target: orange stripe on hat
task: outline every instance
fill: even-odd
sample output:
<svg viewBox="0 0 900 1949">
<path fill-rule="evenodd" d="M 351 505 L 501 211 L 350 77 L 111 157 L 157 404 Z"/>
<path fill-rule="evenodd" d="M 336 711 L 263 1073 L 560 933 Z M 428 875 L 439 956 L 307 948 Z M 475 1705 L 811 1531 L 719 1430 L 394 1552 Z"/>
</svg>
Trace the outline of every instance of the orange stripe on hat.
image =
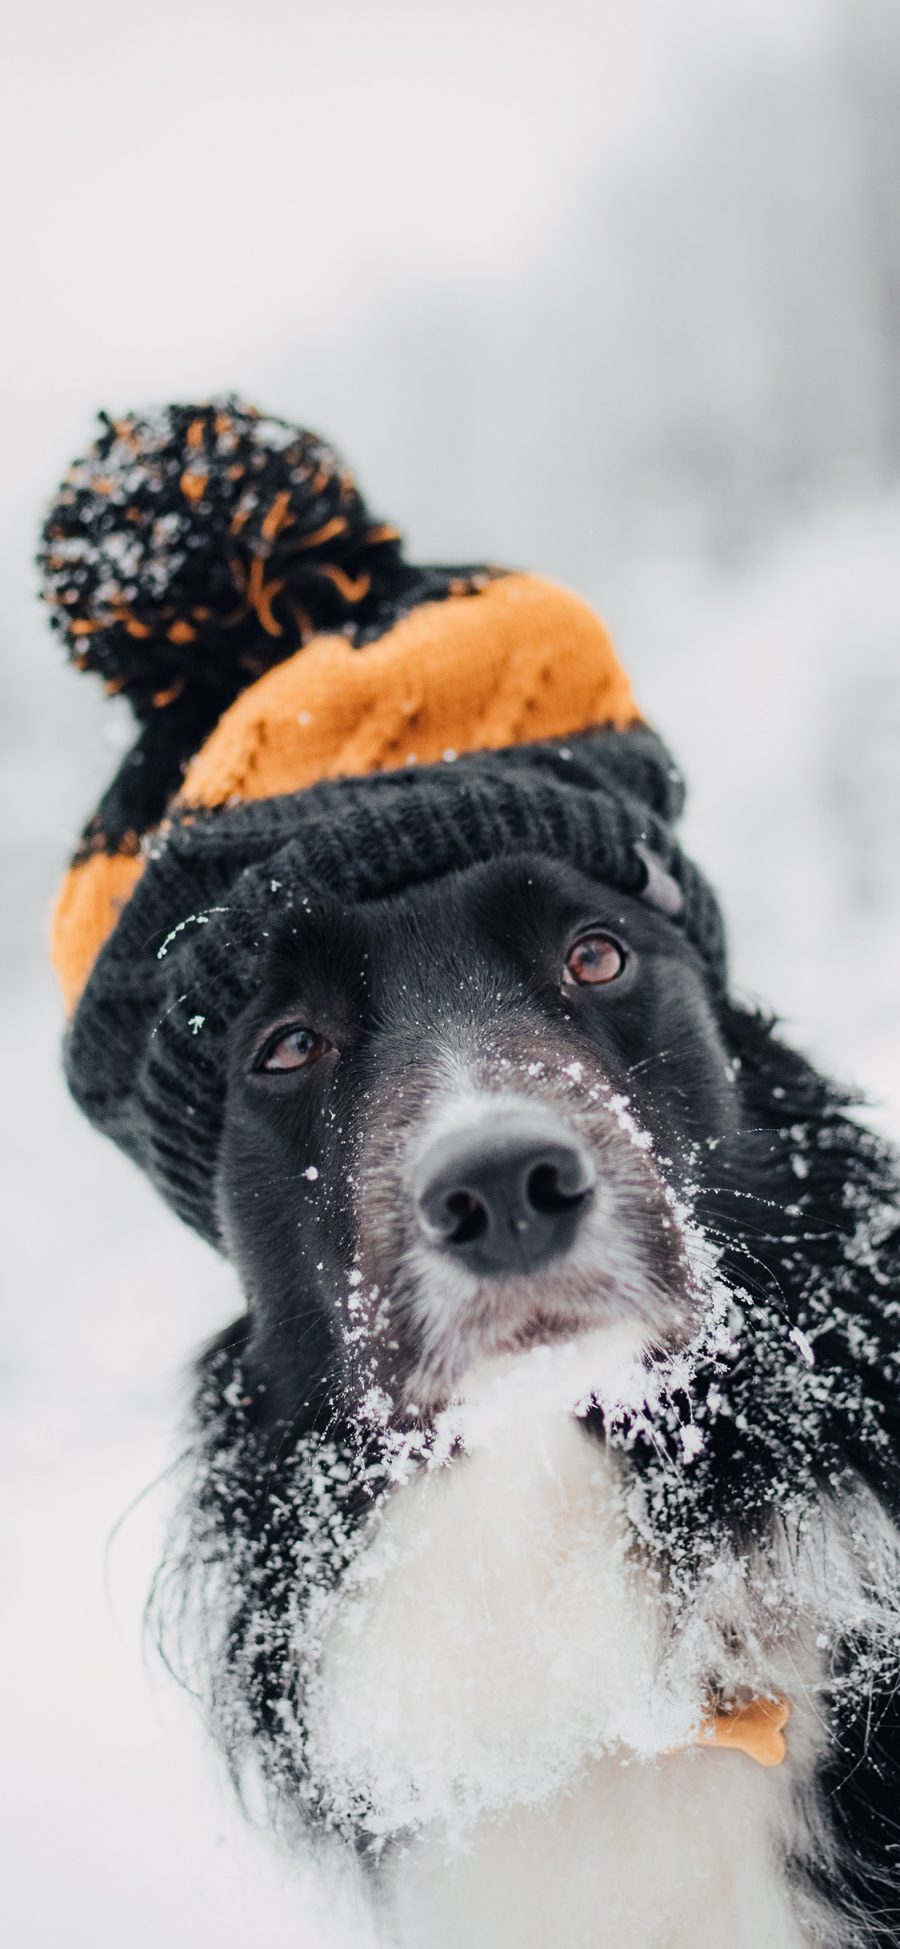
<svg viewBox="0 0 900 1949">
<path fill-rule="evenodd" d="M 99 852 L 69 868 L 64 877 L 54 908 L 51 925 L 51 959 L 59 980 L 67 1013 L 74 1010 L 100 949 L 112 931 L 143 870 L 144 859 L 136 853 L 110 855 Z"/>
<path fill-rule="evenodd" d="M 259 678 L 228 708 L 185 772 L 178 809 L 210 808 L 295 792 L 321 780 L 371 774 L 453 755 L 566 736 L 597 725 L 624 729 L 639 720 L 630 684 L 603 625 L 586 602 L 535 575 L 511 574 L 492 580 L 478 593 L 420 604 L 371 645 L 357 650 L 342 636 L 320 636 Z M 69 868 L 53 916 L 51 953 L 69 1012 L 75 1007 L 96 958 L 143 871 L 143 857 L 132 853 L 116 855 L 97 853 Z"/>
<path fill-rule="evenodd" d="M 385 637 L 360 650 L 338 636 L 322 636 L 262 677 L 228 709 L 186 772 L 179 805 L 211 808 L 233 799 L 252 800 L 295 791 L 316 782 L 438 761 L 446 754 L 498 748 L 575 733 L 596 724 L 625 728 L 639 719 L 631 688 L 603 625 L 584 601 L 540 577 L 512 574 L 493 580 L 478 594 L 421 604 L 393 627 Z"/>
</svg>

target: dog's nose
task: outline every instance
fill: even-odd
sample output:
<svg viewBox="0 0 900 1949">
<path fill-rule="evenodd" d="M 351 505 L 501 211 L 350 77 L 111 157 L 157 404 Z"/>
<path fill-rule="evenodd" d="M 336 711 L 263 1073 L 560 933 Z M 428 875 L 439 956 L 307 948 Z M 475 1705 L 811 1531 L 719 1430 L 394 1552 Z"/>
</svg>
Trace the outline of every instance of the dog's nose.
<svg viewBox="0 0 900 1949">
<path fill-rule="evenodd" d="M 489 1126 L 434 1138 L 417 1171 L 417 1211 L 420 1225 L 428 1241 L 480 1274 L 529 1273 L 571 1245 L 595 1183 L 596 1174 L 589 1149 L 566 1124 L 549 1112 L 536 1110 L 500 1113 Z"/>
</svg>

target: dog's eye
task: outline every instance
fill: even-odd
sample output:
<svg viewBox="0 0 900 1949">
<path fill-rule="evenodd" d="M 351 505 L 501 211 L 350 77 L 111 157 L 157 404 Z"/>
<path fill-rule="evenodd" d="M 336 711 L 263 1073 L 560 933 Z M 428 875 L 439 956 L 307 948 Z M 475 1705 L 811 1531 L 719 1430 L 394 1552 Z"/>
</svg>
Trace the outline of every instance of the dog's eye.
<svg viewBox="0 0 900 1949">
<path fill-rule="evenodd" d="M 304 1026 L 294 1026 L 278 1031 L 264 1046 L 255 1064 L 256 1070 L 270 1073 L 292 1071 L 309 1067 L 331 1046 L 323 1036 Z"/>
<path fill-rule="evenodd" d="M 608 984 L 621 975 L 626 963 L 625 952 L 614 939 L 599 933 L 591 933 L 584 936 L 574 944 L 567 957 L 563 978 L 565 985 L 593 985 Z"/>
</svg>

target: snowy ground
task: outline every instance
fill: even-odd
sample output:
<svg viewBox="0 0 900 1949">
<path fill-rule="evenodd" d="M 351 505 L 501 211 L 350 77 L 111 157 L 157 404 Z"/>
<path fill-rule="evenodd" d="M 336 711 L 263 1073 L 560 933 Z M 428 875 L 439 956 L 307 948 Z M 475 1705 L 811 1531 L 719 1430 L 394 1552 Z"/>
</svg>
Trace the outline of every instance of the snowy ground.
<svg viewBox="0 0 900 1949">
<path fill-rule="evenodd" d="M 9 1722 L 3 1738 L 6 1939 L 21 1949 L 105 1949 L 244 1945 L 265 1932 L 298 1949 L 360 1949 L 369 1939 L 350 1899 L 282 1860 L 239 1819 L 190 1708 L 141 1648 L 141 1609 L 157 1552 L 166 1485 L 152 1491 L 109 1543 L 117 1522 L 176 1453 L 185 1364 L 195 1346 L 234 1313 L 239 1301 L 226 1268 L 164 1212 L 135 1172 L 86 1128 L 66 1100 L 57 1069 L 58 1007 L 50 978 L 32 955 L 8 986 L 2 1028 L 3 1071 L 16 1134 L 6 1162 L 9 1317 L 2 1377 L 3 1445 L 11 1489 L 2 1539 Z M 900 1130 L 900 1028 L 896 1000 L 900 915 L 895 855 L 900 824 L 900 501 L 884 501 L 822 516 L 737 573 L 682 562 L 645 561 L 605 601 L 647 713 L 663 727 L 691 779 L 690 842 L 726 895 L 738 987 L 778 1003 L 790 1033 L 832 1069 L 861 1080 L 885 1126 Z M 49 894 L 56 847 L 42 845 L 37 878 Z"/>
</svg>

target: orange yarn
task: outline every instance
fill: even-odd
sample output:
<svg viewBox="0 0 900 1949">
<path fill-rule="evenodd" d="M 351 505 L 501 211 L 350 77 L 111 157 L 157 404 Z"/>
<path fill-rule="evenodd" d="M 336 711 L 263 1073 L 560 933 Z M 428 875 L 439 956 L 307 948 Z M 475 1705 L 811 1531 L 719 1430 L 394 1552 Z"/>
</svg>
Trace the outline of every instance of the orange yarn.
<svg viewBox="0 0 900 1949">
<path fill-rule="evenodd" d="M 319 636 L 257 680 L 230 705 L 186 771 L 178 808 L 205 808 L 295 792 L 320 780 L 364 775 L 475 751 L 561 737 L 598 725 L 623 729 L 640 720 L 629 683 L 602 623 L 581 599 L 536 576 L 513 574 L 491 579 L 479 593 L 421 604 L 393 626 L 385 636 L 359 651 L 342 636 Z M 74 1008 L 96 958 L 144 868 L 140 854 L 110 856 L 100 852 L 71 867 L 63 882 L 53 919 L 51 952 L 69 1012 Z M 168 633 L 189 635 L 191 626 L 179 624 Z M 259 589 L 260 618 L 269 626 Z"/>
<path fill-rule="evenodd" d="M 191 807 L 213 807 L 231 799 L 250 800 L 295 791 L 317 781 L 439 761 L 445 754 L 497 748 L 575 733 L 595 724 L 625 728 L 639 719 L 631 688 L 602 623 L 583 601 L 551 583 L 530 575 L 509 575 L 493 580 L 477 595 L 422 604 L 397 623 L 384 638 L 358 651 L 343 637 L 320 637 L 259 679 L 226 712 L 187 771 L 178 803 Z"/>
<path fill-rule="evenodd" d="M 67 870 L 55 905 L 51 925 L 51 959 L 59 979 L 67 1014 L 73 1011 L 99 951 L 115 924 L 142 872 L 144 863 L 142 855 L 97 853 Z"/>
</svg>

